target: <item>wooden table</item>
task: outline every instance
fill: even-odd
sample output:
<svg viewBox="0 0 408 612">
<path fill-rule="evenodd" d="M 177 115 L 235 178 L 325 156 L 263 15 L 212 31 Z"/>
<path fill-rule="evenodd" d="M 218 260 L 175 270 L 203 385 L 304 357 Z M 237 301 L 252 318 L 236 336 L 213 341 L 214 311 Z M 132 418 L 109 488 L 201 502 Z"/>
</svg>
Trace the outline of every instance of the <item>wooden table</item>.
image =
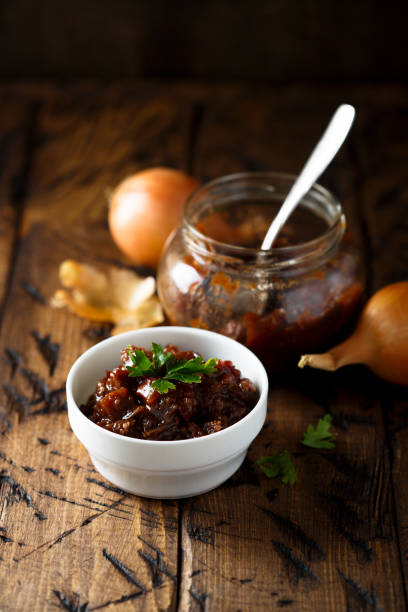
<svg viewBox="0 0 408 612">
<path fill-rule="evenodd" d="M 122 493 L 95 472 L 86 452 L 70 430 L 64 405 L 64 380 L 74 359 L 97 339 L 89 334 L 90 324 L 63 310 L 52 309 L 47 301 L 58 286 L 58 264 L 67 257 L 90 263 L 107 263 L 121 259 L 107 232 L 107 195 L 120 179 L 143 167 L 162 164 L 183 168 L 204 180 L 240 170 L 298 171 L 338 103 L 348 101 L 356 105 L 358 114 L 350 139 L 321 182 L 336 192 L 343 203 L 351 231 L 360 246 L 367 277 L 367 295 L 387 283 L 408 278 L 407 150 L 408 134 L 408 87 L 394 85 L 310 86 L 277 87 L 273 86 L 135 82 L 99 83 L 78 84 L 16 83 L 0 87 L 0 296 L 1 302 L 0 507 L 0 612 L 62 609 L 80 612 L 103 609 L 244 611 L 289 609 L 294 611 L 405 610 L 407 601 L 408 519 L 408 392 L 379 381 L 361 366 L 330 375 L 309 370 L 292 376 L 290 384 L 272 379 L 267 423 L 238 473 L 214 492 L 181 501 L 156 501 Z M 293 453 L 298 480 L 294 486 L 283 486 L 278 479 L 268 480 L 255 464 L 257 457 L 286 449 Z M 303 448 L 299 441 L 307 426 L 325 413 L 333 414 L 337 441 L 335 450 L 321 451 Z"/>
</svg>

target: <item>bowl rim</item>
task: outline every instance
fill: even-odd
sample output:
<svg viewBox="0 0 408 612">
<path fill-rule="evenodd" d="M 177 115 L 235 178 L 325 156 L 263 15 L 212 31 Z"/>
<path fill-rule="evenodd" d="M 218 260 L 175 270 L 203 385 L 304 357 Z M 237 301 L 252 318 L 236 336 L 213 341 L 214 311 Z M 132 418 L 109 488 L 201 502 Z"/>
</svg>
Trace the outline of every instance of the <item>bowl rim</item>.
<svg viewBox="0 0 408 612">
<path fill-rule="evenodd" d="M 267 406 L 269 380 L 265 368 L 261 361 L 249 348 L 235 340 L 218 332 L 197 328 L 182 326 L 158 326 L 127 331 L 105 339 L 92 346 L 85 351 L 75 360 L 70 369 L 66 381 L 66 390 L 68 411 L 74 410 L 85 425 L 100 435 L 105 435 L 117 442 L 121 441 L 126 444 L 148 447 L 156 447 L 159 443 L 161 448 L 170 447 L 190 446 L 199 443 L 211 442 L 231 434 L 244 425 L 263 405 Z M 177 440 L 146 440 L 125 436 L 108 430 L 96 424 L 83 414 L 74 398 L 72 387 L 79 368 L 95 353 L 99 352 L 104 346 L 118 342 L 120 338 L 143 332 L 142 335 L 149 335 L 160 329 L 160 333 L 165 333 L 169 330 L 203 337 L 211 336 L 229 344 L 235 344 L 254 361 L 260 372 L 261 381 L 258 401 L 247 415 L 233 424 L 217 432 L 194 438 Z"/>
</svg>

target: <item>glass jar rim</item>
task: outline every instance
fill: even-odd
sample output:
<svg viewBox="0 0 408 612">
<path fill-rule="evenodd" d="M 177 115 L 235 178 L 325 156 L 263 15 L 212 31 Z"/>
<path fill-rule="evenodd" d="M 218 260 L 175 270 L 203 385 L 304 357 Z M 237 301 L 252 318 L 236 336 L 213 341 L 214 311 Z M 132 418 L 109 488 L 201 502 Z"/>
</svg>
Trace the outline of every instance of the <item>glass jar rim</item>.
<svg viewBox="0 0 408 612">
<path fill-rule="evenodd" d="M 345 217 L 340 203 L 333 193 L 318 183 L 314 183 L 308 193 L 302 198 L 301 203 L 305 204 L 311 196 L 317 197 L 320 201 L 333 206 L 336 211 L 331 223 L 324 232 L 315 238 L 295 245 L 274 247 L 267 251 L 258 248 L 241 246 L 222 242 L 206 235 L 199 230 L 192 221 L 191 216 L 193 206 L 207 189 L 219 187 L 226 187 L 240 181 L 254 181 L 267 186 L 267 182 L 283 180 L 292 183 L 296 180 L 297 175 L 286 173 L 269 171 L 271 172 L 243 172 L 224 175 L 200 185 L 187 199 L 183 211 L 182 225 L 190 234 L 196 248 L 204 255 L 220 255 L 230 260 L 241 259 L 248 261 L 254 260 L 257 264 L 277 267 L 296 264 L 304 260 L 317 257 L 330 251 L 332 247 L 339 242 L 345 231 Z M 203 199 L 203 203 L 211 198 L 211 194 L 208 199 Z"/>
</svg>

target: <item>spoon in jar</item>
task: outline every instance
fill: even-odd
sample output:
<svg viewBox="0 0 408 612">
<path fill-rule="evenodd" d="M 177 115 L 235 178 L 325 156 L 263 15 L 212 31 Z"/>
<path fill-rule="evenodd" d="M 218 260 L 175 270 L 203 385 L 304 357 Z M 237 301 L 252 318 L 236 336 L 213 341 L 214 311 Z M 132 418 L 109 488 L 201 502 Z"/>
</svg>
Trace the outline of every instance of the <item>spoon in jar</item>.
<svg viewBox="0 0 408 612">
<path fill-rule="evenodd" d="M 286 197 L 278 213 L 272 222 L 266 234 L 260 249 L 264 251 L 270 250 L 279 232 L 293 211 L 318 178 L 328 166 L 340 148 L 346 138 L 355 117 L 355 111 L 354 107 L 348 104 L 343 104 L 338 107 L 320 140 L 315 147 L 303 168 Z"/>
</svg>

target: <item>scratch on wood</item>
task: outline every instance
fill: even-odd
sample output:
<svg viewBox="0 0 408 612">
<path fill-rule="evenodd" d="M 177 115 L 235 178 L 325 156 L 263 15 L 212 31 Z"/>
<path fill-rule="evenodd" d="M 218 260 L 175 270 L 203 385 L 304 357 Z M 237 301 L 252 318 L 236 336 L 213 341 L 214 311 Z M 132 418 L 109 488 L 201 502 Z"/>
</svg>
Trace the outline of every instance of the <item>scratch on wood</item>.
<svg viewBox="0 0 408 612">
<path fill-rule="evenodd" d="M 42 377 L 32 370 L 28 368 L 22 368 L 21 373 L 24 378 L 28 382 L 33 394 L 31 399 L 31 403 L 36 403 L 49 397 L 50 391 L 49 387 Z"/>
<path fill-rule="evenodd" d="M 322 498 L 329 502 L 332 512 L 340 523 L 343 525 L 350 523 L 356 526 L 361 526 L 365 524 L 365 521 L 360 517 L 356 511 L 347 504 L 343 498 L 335 494 L 321 493 Z"/>
<path fill-rule="evenodd" d="M 256 506 L 260 509 L 268 516 L 273 519 L 285 536 L 289 536 L 295 545 L 299 546 L 309 561 L 315 558 L 319 560 L 323 560 L 326 559 L 326 554 L 318 543 L 303 531 L 301 527 L 288 518 L 283 517 L 275 512 L 260 506 Z"/>
<path fill-rule="evenodd" d="M 11 369 L 10 373 L 10 377 L 13 378 L 22 361 L 22 357 L 20 353 L 16 350 L 9 347 L 4 348 L 4 352 L 6 356 L 7 361 L 9 364 Z"/>
<path fill-rule="evenodd" d="M 75 532 L 76 528 L 71 528 L 73 529 L 67 530 L 65 531 L 52 542 L 48 547 L 48 549 L 50 549 L 54 546 L 59 543 L 64 539 L 70 535 L 74 532 Z"/>
<path fill-rule="evenodd" d="M 126 595 L 124 595 L 120 598 L 114 600 L 110 600 L 98 606 L 93 607 L 91 611 L 98 610 L 99 610 L 112 605 L 118 605 L 134 599 L 143 595 L 145 593 L 141 591 L 137 591 L 137 592 Z"/>
<path fill-rule="evenodd" d="M 127 579 L 127 581 L 138 587 L 142 592 L 146 592 L 146 588 L 139 582 L 131 569 L 130 569 L 112 554 L 110 553 L 104 547 L 103 554 L 106 559 Z"/>
<path fill-rule="evenodd" d="M 186 529 L 188 534 L 191 539 L 207 544 L 214 545 L 215 540 L 214 535 L 214 529 L 212 526 L 208 526 L 204 527 L 200 525 L 195 524 L 193 520 L 193 515 L 198 509 L 194 506 L 192 506 L 188 514 L 186 524 Z"/>
<path fill-rule="evenodd" d="M 214 545 L 214 530 L 211 526 L 203 527 L 198 525 L 194 525 L 191 521 L 191 517 L 189 517 L 186 528 L 187 528 L 187 532 L 190 538 L 203 543 L 207 544 Z"/>
<path fill-rule="evenodd" d="M 198 604 L 199 605 L 199 609 L 204 612 L 205 608 L 205 603 L 209 596 L 208 594 L 199 592 L 191 587 L 189 590 L 189 593 Z"/>
<path fill-rule="evenodd" d="M 161 586 L 164 580 L 163 576 L 165 575 L 169 577 L 174 581 L 177 580 L 176 576 L 170 571 L 166 565 L 163 560 L 163 553 L 157 547 L 146 541 L 139 536 L 140 540 L 156 553 L 156 559 L 149 554 L 142 550 L 137 551 L 147 564 L 152 574 L 152 584 L 153 588 Z"/>
<path fill-rule="evenodd" d="M 124 498 L 121 498 L 114 502 L 111 507 L 101 511 L 91 516 L 86 519 L 79 525 L 75 527 L 70 530 L 66 531 L 61 534 L 56 538 L 52 540 L 49 540 L 38 546 L 19 558 L 14 558 L 14 561 L 18 563 L 20 561 L 28 557 L 46 547 L 49 549 L 77 530 L 77 529 L 87 525 L 97 518 L 98 518 L 105 514 L 118 505 L 122 502 Z"/>
<path fill-rule="evenodd" d="M 140 508 L 140 512 L 141 512 L 145 514 L 154 519 L 159 520 L 158 516 L 157 514 L 146 509 L 142 507 Z"/>
<path fill-rule="evenodd" d="M 63 593 L 57 590 L 53 590 L 54 593 L 58 599 L 60 603 L 62 608 L 71 612 L 89 612 L 89 605 L 87 602 L 81 605 L 81 596 L 77 593 L 73 593 L 73 597 L 71 598 L 63 595 Z"/>
<path fill-rule="evenodd" d="M 15 501 L 16 502 L 25 501 L 28 507 L 32 507 L 35 511 L 34 515 L 41 521 L 47 519 L 47 515 L 46 517 L 33 502 L 31 496 L 20 484 L 15 481 L 13 477 L 3 470 L 0 473 L 0 485 L 2 481 L 9 485 L 9 493 L 6 499 L 9 506 Z"/>
<path fill-rule="evenodd" d="M 333 421 L 333 426 L 340 428 L 347 432 L 349 424 L 374 425 L 374 421 L 369 417 L 364 415 L 360 415 L 340 412 L 334 413 L 329 411 L 329 413 L 332 417 Z"/>
<path fill-rule="evenodd" d="M 310 579 L 313 581 L 317 581 L 318 579 L 316 575 L 310 567 L 304 562 L 302 560 L 295 557 L 292 550 L 284 544 L 278 541 L 272 541 L 273 545 L 275 549 L 282 558 L 285 559 L 288 565 L 288 569 L 292 568 L 294 571 L 294 577 L 293 582 L 297 585 L 300 579 Z"/>
<path fill-rule="evenodd" d="M 339 568 L 338 570 L 339 574 L 340 574 L 349 590 L 357 599 L 365 608 L 368 606 L 372 607 L 376 612 L 382 612 L 382 610 L 377 596 L 371 594 L 360 586 L 357 582 L 352 579 L 347 577 Z"/>
<path fill-rule="evenodd" d="M 83 498 L 83 500 L 92 503 L 97 504 L 103 507 L 110 508 L 111 510 L 112 506 L 103 502 L 96 500 L 91 499 L 93 498 Z M 124 514 L 133 515 L 133 512 L 128 511 L 120 508 L 116 508 L 116 511 L 124 513 Z M 117 500 L 111 500 L 114 504 Z"/>
<path fill-rule="evenodd" d="M 6 482 L 10 486 L 9 494 L 7 499 L 11 502 L 14 500 L 18 502 L 22 500 L 26 502 L 27 506 L 33 506 L 32 499 L 29 493 L 19 484 L 8 474 L 3 470 L 0 473 L 0 482 Z"/>
<path fill-rule="evenodd" d="M 44 406 L 35 411 L 30 412 L 30 416 L 34 416 L 44 414 L 49 414 L 57 412 L 63 412 L 67 410 L 67 402 L 65 398 L 65 389 L 58 389 L 50 391 L 49 401 L 44 401 Z"/>
<path fill-rule="evenodd" d="M 89 524 L 94 520 L 98 518 L 104 514 L 117 507 L 122 502 L 124 498 L 119 498 L 121 499 L 116 500 L 110 507 L 105 510 L 98 512 L 95 514 L 90 516 L 81 523 L 81 527 L 85 526 Z"/>
<path fill-rule="evenodd" d="M 11 430 L 12 426 L 11 422 L 8 420 L 2 412 L 0 412 L 0 419 L 4 426 L 5 426 L 3 430 L 0 433 L 1 435 L 5 435 Z"/>
<path fill-rule="evenodd" d="M 45 496 L 55 499 L 59 501 L 62 501 L 69 504 L 78 506 L 83 507 L 87 509 L 94 510 L 99 510 L 99 508 L 97 508 L 83 504 L 74 500 L 69 499 L 64 496 L 59 496 L 55 494 L 49 490 L 38 490 L 38 494 Z M 109 506 L 110 510 L 112 506 Z"/>
<path fill-rule="evenodd" d="M 32 284 L 31 282 L 27 281 L 22 281 L 21 286 L 31 298 L 35 301 L 44 304 L 42 305 L 47 305 L 48 302 L 44 296 L 37 287 Z"/>
<path fill-rule="evenodd" d="M 55 369 L 57 365 L 58 361 L 60 347 L 61 346 L 57 343 L 52 342 L 50 333 L 43 336 L 37 331 L 32 331 L 32 335 L 36 342 L 37 347 L 49 367 L 49 375 L 53 376 Z"/>
<path fill-rule="evenodd" d="M 247 578 L 239 579 L 236 577 L 232 577 L 230 578 L 231 582 L 238 582 L 243 585 L 249 583 L 253 581 L 253 579 L 251 578 Z"/>
<path fill-rule="evenodd" d="M 141 517 L 141 524 L 145 527 L 153 529 L 156 529 L 161 527 L 161 524 L 159 520 L 151 520 L 144 517 Z"/>
<path fill-rule="evenodd" d="M 45 471 L 49 472 L 56 476 L 60 475 L 61 471 L 58 469 L 53 468 L 49 467 L 44 467 Z"/>
<path fill-rule="evenodd" d="M 0 459 L 1 459 L 7 463 L 12 466 L 18 467 L 12 459 L 7 457 L 4 453 L 0 451 Z"/>
<path fill-rule="evenodd" d="M 170 531 L 177 532 L 178 528 L 178 520 L 171 517 L 164 517 L 163 521 L 158 515 L 144 508 L 140 508 L 140 512 L 142 513 L 141 519 L 141 523 L 146 527 L 152 529 L 157 529 L 162 527 L 166 530 Z"/>
<path fill-rule="evenodd" d="M 108 490 L 118 493 L 122 495 L 127 496 L 127 493 L 121 489 L 117 487 L 110 485 L 109 484 L 94 478 L 87 478 L 87 481 L 91 483 L 96 484 Z"/>
<path fill-rule="evenodd" d="M 371 561 L 374 554 L 373 550 L 369 545 L 367 541 L 361 538 L 355 536 L 343 527 L 339 527 L 340 531 L 345 538 L 350 542 L 357 553 L 364 553 L 365 561 Z"/>
<path fill-rule="evenodd" d="M 22 394 L 13 386 L 9 384 L 4 384 L 3 388 L 6 392 L 6 393 L 10 402 L 9 410 L 10 409 L 16 408 L 19 416 L 19 420 L 25 417 L 28 413 L 30 404 L 29 400 L 26 396 Z"/>
<path fill-rule="evenodd" d="M 14 542 L 14 540 L 6 535 L 0 534 L 0 540 L 6 543 L 10 543 Z M 6 531 L 5 533 L 7 533 Z"/>
<path fill-rule="evenodd" d="M 100 326 L 92 325 L 83 330 L 82 334 L 87 338 L 92 341 L 101 340 L 109 337 L 113 326 L 112 324 L 105 324 Z"/>
<path fill-rule="evenodd" d="M 130 518 L 118 515 L 111 512 L 109 514 L 110 517 L 119 519 L 129 521 L 133 521 Z"/>
<path fill-rule="evenodd" d="M 347 476 L 352 478 L 353 480 L 361 483 L 359 488 L 363 488 L 370 477 L 368 466 L 364 463 L 360 464 L 354 461 L 350 461 L 348 457 L 343 454 L 338 454 L 322 453 L 319 455 L 332 464 L 335 469 Z"/>
<path fill-rule="evenodd" d="M 348 505 L 340 496 L 333 494 L 327 494 L 325 493 L 320 495 L 329 503 L 329 512 L 331 517 L 340 533 L 350 542 L 357 554 L 363 553 L 365 561 L 370 561 L 375 553 L 366 539 L 360 536 L 358 532 L 362 530 L 366 530 L 367 522 L 362 519 L 355 510 Z"/>
<path fill-rule="evenodd" d="M 74 470 L 76 471 L 83 470 L 88 473 L 96 473 L 97 471 L 95 468 L 91 467 L 86 467 L 82 466 L 77 463 L 76 462 L 73 466 Z M 63 456 L 59 452 L 58 455 Z M 53 454 L 57 454 L 58 453 L 51 453 Z"/>
<path fill-rule="evenodd" d="M 21 373 L 25 379 L 29 384 L 32 391 L 32 397 L 30 401 L 31 406 L 41 403 L 45 404 L 39 410 L 30 412 L 30 417 L 35 415 L 62 411 L 66 409 L 65 392 L 65 387 L 61 387 L 56 389 L 51 389 L 41 376 L 32 370 L 27 368 L 22 368 Z"/>
<path fill-rule="evenodd" d="M 286 607 L 293 604 L 294 602 L 294 600 L 288 599 L 281 599 L 277 601 L 278 608 L 279 607 Z"/>
</svg>

